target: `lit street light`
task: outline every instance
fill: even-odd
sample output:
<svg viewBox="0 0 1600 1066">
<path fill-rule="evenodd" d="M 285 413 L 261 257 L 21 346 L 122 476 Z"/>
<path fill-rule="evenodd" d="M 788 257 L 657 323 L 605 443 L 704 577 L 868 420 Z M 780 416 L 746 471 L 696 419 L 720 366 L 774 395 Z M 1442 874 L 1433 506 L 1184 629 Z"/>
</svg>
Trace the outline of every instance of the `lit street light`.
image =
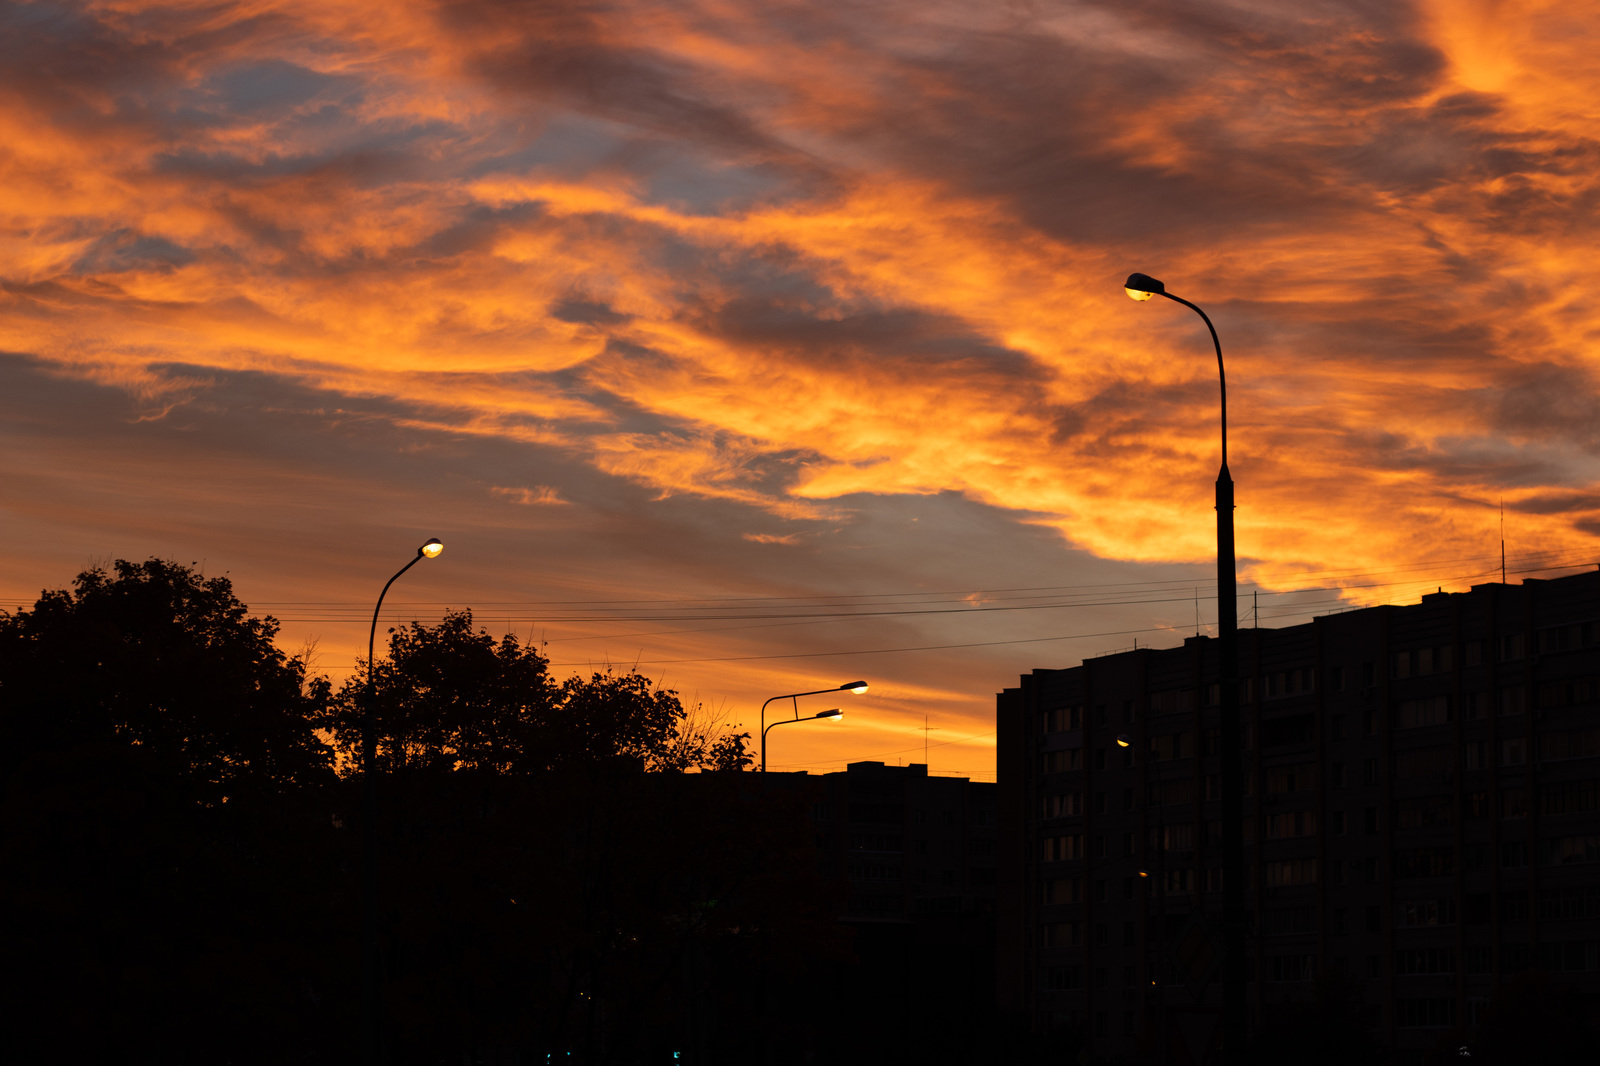
<svg viewBox="0 0 1600 1066">
<path fill-rule="evenodd" d="M 387 581 L 378 599 L 369 633 L 369 650 L 362 722 L 363 782 L 363 863 L 362 886 L 363 917 L 362 1002 L 362 1061 L 369 1066 L 379 1063 L 379 995 L 375 897 L 376 889 L 376 810 L 375 791 L 376 761 L 375 694 L 375 633 L 383 601 L 389 589 L 399 577 L 421 560 L 437 558 L 443 551 L 442 541 L 431 538 L 418 548 L 414 557 Z"/>
<path fill-rule="evenodd" d="M 1221 774 L 1221 817 L 1223 856 L 1223 918 L 1224 936 L 1222 1028 L 1224 1062 L 1230 1066 L 1242 1062 L 1247 1032 L 1246 1008 L 1245 901 L 1243 846 L 1243 770 L 1241 758 L 1237 666 L 1236 564 L 1234 538 L 1234 485 L 1228 468 L 1226 382 L 1220 341 L 1208 315 L 1197 305 L 1167 292 L 1162 282 L 1142 273 L 1133 273 L 1125 280 L 1125 293 L 1135 301 L 1146 302 L 1157 294 L 1192 309 L 1204 320 L 1214 344 L 1219 371 L 1221 463 L 1215 486 L 1215 505 L 1217 513 L 1217 546 L 1216 557 L 1218 594 Z"/>
<path fill-rule="evenodd" d="M 798 714 L 798 697 L 843 691 L 859 694 L 865 693 L 869 687 L 867 682 L 858 680 L 819 690 L 774 696 L 764 702 L 761 709 L 761 772 L 766 772 L 766 735 L 770 727 L 765 724 L 765 711 L 770 703 L 783 699 L 791 699 L 794 703 L 794 715 L 792 719 L 775 722 L 774 726 L 788 722 L 838 717 L 842 716 L 842 710 L 835 709 L 802 718 Z"/>
</svg>

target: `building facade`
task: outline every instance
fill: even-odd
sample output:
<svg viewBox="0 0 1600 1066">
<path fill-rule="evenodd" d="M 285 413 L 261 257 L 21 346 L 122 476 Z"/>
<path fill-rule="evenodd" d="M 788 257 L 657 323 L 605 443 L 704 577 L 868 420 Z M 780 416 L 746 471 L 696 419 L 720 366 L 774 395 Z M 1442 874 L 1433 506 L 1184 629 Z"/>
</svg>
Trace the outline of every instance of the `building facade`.
<svg viewBox="0 0 1600 1066">
<path fill-rule="evenodd" d="M 1240 630 L 1252 1026 L 1278 1002 L 1310 1000 L 1316 975 L 1338 971 L 1364 982 L 1367 1026 L 1403 1063 L 1431 1047 L 1443 1029 L 1475 1023 L 1500 980 L 1533 966 L 1600 998 L 1600 572 L 1429 595 L 1416 605 L 1351 610 L 1294 627 Z M 1063 1031 L 1097 1063 L 1203 1064 L 1212 1053 L 1220 1004 L 1221 878 L 1217 641 L 1196 636 L 1177 648 L 1111 654 L 1068 669 L 1035 671 L 998 696 L 999 798 L 998 991 L 1001 1009 L 1026 1015 L 1036 1032 Z"/>
</svg>

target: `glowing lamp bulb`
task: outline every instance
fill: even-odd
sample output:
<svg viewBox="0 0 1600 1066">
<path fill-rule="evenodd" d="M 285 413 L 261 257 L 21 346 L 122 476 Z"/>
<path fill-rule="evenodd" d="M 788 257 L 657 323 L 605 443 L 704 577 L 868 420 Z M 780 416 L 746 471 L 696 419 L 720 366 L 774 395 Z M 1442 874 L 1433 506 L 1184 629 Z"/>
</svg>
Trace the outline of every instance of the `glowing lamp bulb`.
<svg viewBox="0 0 1600 1066">
<path fill-rule="evenodd" d="M 867 692 L 869 687 L 867 682 L 863 681 L 855 681 L 839 686 L 840 689 L 849 691 L 855 694 L 861 694 Z"/>
<path fill-rule="evenodd" d="M 1122 748 L 1127 748 L 1131 746 L 1132 740 L 1125 734 L 1117 735 L 1116 744 Z"/>
<path fill-rule="evenodd" d="M 436 538 L 431 538 L 419 548 L 419 554 L 430 559 L 436 558 L 442 553 L 443 545 L 441 541 Z"/>
<path fill-rule="evenodd" d="M 1125 292 L 1131 299 L 1141 302 L 1147 301 L 1157 294 L 1165 294 L 1164 284 L 1160 281 L 1142 273 L 1132 273 L 1125 282 Z"/>
<path fill-rule="evenodd" d="M 842 718 L 843 713 L 841 709 L 832 709 L 821 712 L 814 716 L 817 718 L 831 718 L 835 719 Z"/>
</svg>

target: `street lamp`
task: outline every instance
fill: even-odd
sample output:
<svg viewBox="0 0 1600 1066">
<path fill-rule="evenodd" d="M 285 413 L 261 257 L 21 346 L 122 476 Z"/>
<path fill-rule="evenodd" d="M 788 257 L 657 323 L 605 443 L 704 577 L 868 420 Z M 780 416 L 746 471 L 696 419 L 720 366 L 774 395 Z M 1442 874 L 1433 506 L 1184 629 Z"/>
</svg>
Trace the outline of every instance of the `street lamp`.
<svg viewBox="0 0 1600 1066">
<path fill-rule="evenodd" d="M 363 783 L 363 861 L 362 894 L 363 907 L 362 1018 L 363 1022 L 362 1059 L 368 1066 L 375 1066 L 379 1060 L 378 1047 L 379 1007 L 375 893 L 376 889 L 376 813 L 375 790 L 376 763 L 375 694 L 375 634 L 382 603 L 389 589 L 399 577 L 421 560 L 437 558 L 443 551 L 442 541 L 431 537 L 417 549 L 415 556 L 387 581 L 378 599 L 369 633 L 369 649 L 362 721 Z"/>
<path fill-rule="evenodd" d="M 1217 515 L 1217 572 L 1218 590 L 1222 837 L 1223 849 L 1223 903 L 1224 949 L 1222 1018 L 1224 1061 L 1232 1065 L 1241 1062 L 1246 1038 L 1245 878 L 1243 855 L 1243 772 L 1241 752 L 1237 668 L 1236 564 L 1234 538 L 1234 487 L 1227 461 L 1227 418 L 1225 373 L 1220 342 L 1210 318 L 1196 304 L 1167 292 L 1162 282 L 1142 273 L 1132 273 L 1125 282 L 1125 293 L 1135 301 L 1144 302 L 1159 295 L 1190 308 L 1204 320 L 1214 344 L 1219 370 L 1221 465 L 1215 485 L 1215 504 Z"/>
<path fill-rule="evenodd" d="M 797 701 L 799 697 L 833 692 L 846 691 L 856 694 L 866 693 L 869 687 L 867 682 L 858 680 L 845 683 L 831 688 L 771 697 L 763 703 L 761 710 L 761 736 L 762 740 L 761 761 L 761 772 L 766 772 L 766 733 L 770 727 L 766 726 L 764 718 L 767 707 L 770 703 L 783 699 L 791 699 L 794 703 L 794 718 L 784 721 L 799 721 L 842 716 L 842 710 L 835 709 L 802 719 L 798 715 Z M 785 722 L 774 722 L 776 726 Z"/>
</svg>

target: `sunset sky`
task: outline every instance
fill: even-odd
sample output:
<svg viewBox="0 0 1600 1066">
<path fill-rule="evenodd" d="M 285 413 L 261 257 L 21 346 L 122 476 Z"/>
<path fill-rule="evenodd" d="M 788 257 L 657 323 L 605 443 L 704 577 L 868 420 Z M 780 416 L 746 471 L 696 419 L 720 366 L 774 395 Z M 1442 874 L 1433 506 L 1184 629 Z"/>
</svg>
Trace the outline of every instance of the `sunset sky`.
<svg viewBox="0 0 1600 1066">
<path fill-rule="evenodd" d="M 1600 21 L 1586 5 L 1488 0 L 1141 0 L 1067 3 L 813 2 L 184 2 L 0 3 L 0 512 L 7 532 L 0 605 L 16 608 L 96 562 L 163 556 L 229 575 L 244 602 L 282 619 L 286 651 L 316 639 L 315 669 L 348 675 L 381 584 L 431 535 L 447 548 L 395 586 L 389 623 L 470 607 L 490 629 L 543 639 L 558 677 L 611 664 L 640 670 L 750 728 L 765 696 L 867 678 L 871 692 L 803 704 L 847 715 L 773 733 L 771 767 L 825 771 L 859 759 L 922 761 L 925 735 L 933 771 L 993 779 L 993 695 L 1023 672 L 1139 644 L 1175 645 L 1213 620 L 1216 367 L 1199 317 L 1171 302 L 1131 303 L 1121 280 L 1139 269 L 1208 309 L 1228 357 L 1244 624 L 1291 624 L 1320 612 L 1498 579 L 1501 500 L 1513 581 L 1600 561 L 1600 261 Z"/>
</svg>

